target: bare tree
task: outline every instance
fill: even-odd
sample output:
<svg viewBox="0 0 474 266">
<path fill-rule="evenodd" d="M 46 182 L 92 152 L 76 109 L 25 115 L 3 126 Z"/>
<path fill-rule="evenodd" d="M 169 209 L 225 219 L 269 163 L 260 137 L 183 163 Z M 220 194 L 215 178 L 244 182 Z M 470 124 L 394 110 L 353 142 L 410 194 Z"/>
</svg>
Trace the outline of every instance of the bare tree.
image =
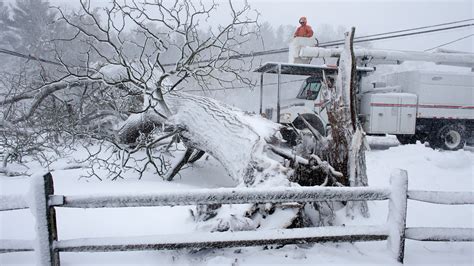
<svg viewBox="0 0 474 266">
<path fill-rule="evenodd" d="M 56 57 L 63 66 L 59 71 L 61 78 L 32 85 L 30 88 L 9 93 L 0 101 L 0 105 L 7 108 L 22 105 L 22 110 L 4 119 L 17 123 L 32 121 L 43 115 L 45 110 L 58 103 L 68 123 L 61 126 L 66 134 L 86 136 L 113 142 L 119 150 L 126 149 L 115 140 L 120 138 L 129 143 L 137 141 L 137 136 L 155 129 L 171 114 L 163 96 L 184 87 L 191 85 L 205 87 L 211 84 L 231 84 L 235 82 L 250 82 L 248 78 L 243 77 L 240 73 L 250 66 L 243 61 L 230 57 L 238 54 L 239 49 L 246 40 L 255 35 L 257 14 L 246 4 L 237 8 L 229 0 L 227 9 L 218 9 L 229 13 L 227 24 L 211 28 L 205 35 L 201 29 L 201 25 L 217 12 L 218 5 L 212 2 L 180 1 L 158 1 L 139 3 L 133 1 L 129 4 L 115 1 L 105 8 L 98 10 L 92 7 L 89 2 L 81 1 L 81 10 L 68 14 L 58 8 L 57 12 L 61 21 L 69 34 L 53 40 L 56 50 Z M 134 152 L 140 148 L 152 149 L 158 141 L 143 136 L 134 146 L 130 152 Z M 113 125 L 128 118 L 136 127 L 125 126 L 117 138 L 114 134 Z M 65 49 L 76 43 L 80 43 L 78 49 Z M 81 62 L 72 65 L 71 58 L 79 58 Z M 148 117 L 137 124 L 137 116 Z M 175 135 L 179 130 L 171 130 Z M 168 131 L 161 135 L 169 135 Z M 132 133 L 127 134 L 129 128 Z"/>
</svg>

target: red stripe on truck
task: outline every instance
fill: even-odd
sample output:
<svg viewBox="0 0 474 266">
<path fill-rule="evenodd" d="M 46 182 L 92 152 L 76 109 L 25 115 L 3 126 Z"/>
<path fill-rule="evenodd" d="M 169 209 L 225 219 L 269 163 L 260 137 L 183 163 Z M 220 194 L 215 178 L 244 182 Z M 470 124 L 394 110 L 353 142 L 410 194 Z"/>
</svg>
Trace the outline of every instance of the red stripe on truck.
<svg viewBox="0 0 474 266">
<path fill-rule="evenodd" d="M 414 108 L 412 107 L 425 108 L 429 108 L 448 109 L 474 109 L 474 106 L 464 106 L 450 105 L 446 105 L 426 104 L 398 104 L 380 103 L 371 103 L 370 106 L 383 107 L 409 107 Z"/>
</svg>

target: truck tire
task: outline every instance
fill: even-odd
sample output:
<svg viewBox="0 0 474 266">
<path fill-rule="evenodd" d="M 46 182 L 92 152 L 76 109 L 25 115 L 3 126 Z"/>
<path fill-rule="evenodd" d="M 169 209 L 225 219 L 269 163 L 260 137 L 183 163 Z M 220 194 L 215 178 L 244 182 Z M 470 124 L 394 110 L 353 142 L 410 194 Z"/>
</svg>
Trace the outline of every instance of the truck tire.
<svg viewBox="0 0 474 266">
<path fill-rule="evenodd" d="M 304 114 L 300 115 L 303 116 L 305 120 L 323 136 L 326 136 L 326 131 L 324 126 L 321 120 L 316 116 L 312 114 Z M 297 145 L 297 139 L 299 136 L 297 132 L 293 129 L 290 127 L 285 127 L 280 130 L 280 131 L 283 137 L 287 142 L 290 147 Z M 293 125 L 296 129 L 303 130 L 307 128 L 306 124 L 305 124 L 301 118 L 297 117 L 293 122 Z"/>
<path fill-rule="evenodd" d="M 315 129 L 323 136 L 326 136 L 326 132 L 325 127 L 323 123 L 316 115 L 310 114 L 302 114 L 301 116 Z M 306 125 L 300 117 L 298 117 L 293 121 L 293 125 L 298 129 L 302 130 L 308 127 Z"/>
<path fill-rule="evenodd" d="M 463 148 L 465 144 L 466 140 L 466 134 L 465 127 L 460 124 L 450 124 L 444 126 L 439 129 L 436 135 L 434 140 L 432 140 L 434 148 L 440 148 L 446 150 L 457 150 Z"/>
</svg>

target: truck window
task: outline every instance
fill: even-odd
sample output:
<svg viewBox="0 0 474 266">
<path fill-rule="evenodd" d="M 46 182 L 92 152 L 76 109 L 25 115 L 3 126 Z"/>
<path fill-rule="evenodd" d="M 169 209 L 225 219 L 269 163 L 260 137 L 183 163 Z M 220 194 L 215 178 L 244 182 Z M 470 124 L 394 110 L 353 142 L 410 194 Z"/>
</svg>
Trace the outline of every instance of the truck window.
<svg viewBox="0 0 474 266">
<path fill-rule="evenodd" d="M 299 93 L 297 97 L 298 99 L 315 100 L 318 96 L 319 92 L 321 88 L 321 83 L 319 82 L 305 82 L 304 84 L 303 82 L 302 88 Z"/>
</svg>

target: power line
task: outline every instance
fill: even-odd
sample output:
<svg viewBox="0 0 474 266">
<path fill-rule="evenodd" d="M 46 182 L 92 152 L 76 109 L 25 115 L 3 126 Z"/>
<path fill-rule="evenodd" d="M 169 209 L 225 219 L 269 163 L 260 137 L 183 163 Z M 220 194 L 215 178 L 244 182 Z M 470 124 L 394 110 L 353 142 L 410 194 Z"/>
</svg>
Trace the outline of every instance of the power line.
<svg viewBox="0 0 474 266">
<path fill-rule="evenodd" d="M 426 52 L 426 51 L 430 51 L 447 45 L 463 40 L 468 38 L 474 36 L 474 34 L 469 34 L 469 35 L 462 37 L 446 43 L 444 43 L 440 45 L 427 49 L 423 50 Z"/>
<path fill-rule="evenodd" d="M 364 36 L 356 37 L 355 36 L 354 40 L 364 38 L 374 37 L 384 35 L 399 33 L 403 32 L 412 31 L 430 28 L 436 27 L 449 25 L 456 24 L 469 21 L 473 21 L 474 20 L 472 17 L 471 19 L 467 19 L 456 21 L 438 24 L 427 26 L 425 26 L 414 28 L 399 30 L 383 33 L 373 34 Z M 327 42 L 326 43 L 338 42 L 342 42 L 345 40 L 343 39 L 340 40 Z"/>
<path fill-rule="evenodd" d="M 364 42 L 381 40 L 395 38 L 410 36 L 414 35 L 431 33 L 440 31 L 444 31 L 448 30 L 457 29 L 461 28 L 474 26 L 474 23 L 469 23 L 471 24 L 467 24 L 449 27 L 436 29 L 409 33 L 402 34 L 385 37 L 372 38 L 361 40 L 354 41 L 354 43 L 359 43 Z M 342 44 L 344 43 L 340 43 L 338 44 Z"/>
<path fill-rule="evenodd" d="M 52 61 L 38 57 L 32 55 L 28 55 L 22 54 L 18 52 L 13 51 L 1 48 L 0 49 L 0 53 L 2 53 L 18 57 L 25 58 L 29 60 L 33 60 L 51 64 L 62 66 L 60 63 Z"/>
<path fill-rule="evenodd" d="M 255 86 L 240 86 L 236 87 L 226 87 L 222 88 L 210 89 L 207 91 L 216 91 L 227 90 L 242 89 L 246 89 L 254 87 L 257 87 Z M 298 80 L 293 80 L 284 82 L 280 82 L 280 84 L 284 84 L 291 83 L 300 82 L 305 80 L 307 79 L 296 79 Z M 202 89 L 197 89 L 193 90 L 183 90 L 183 92 L 206 92 L 206 90 Z M 273 83 L 267 83 L 262 86 L 265 86 L 275 85 L 279 84 L 275 82 Z"/>
</svg>

